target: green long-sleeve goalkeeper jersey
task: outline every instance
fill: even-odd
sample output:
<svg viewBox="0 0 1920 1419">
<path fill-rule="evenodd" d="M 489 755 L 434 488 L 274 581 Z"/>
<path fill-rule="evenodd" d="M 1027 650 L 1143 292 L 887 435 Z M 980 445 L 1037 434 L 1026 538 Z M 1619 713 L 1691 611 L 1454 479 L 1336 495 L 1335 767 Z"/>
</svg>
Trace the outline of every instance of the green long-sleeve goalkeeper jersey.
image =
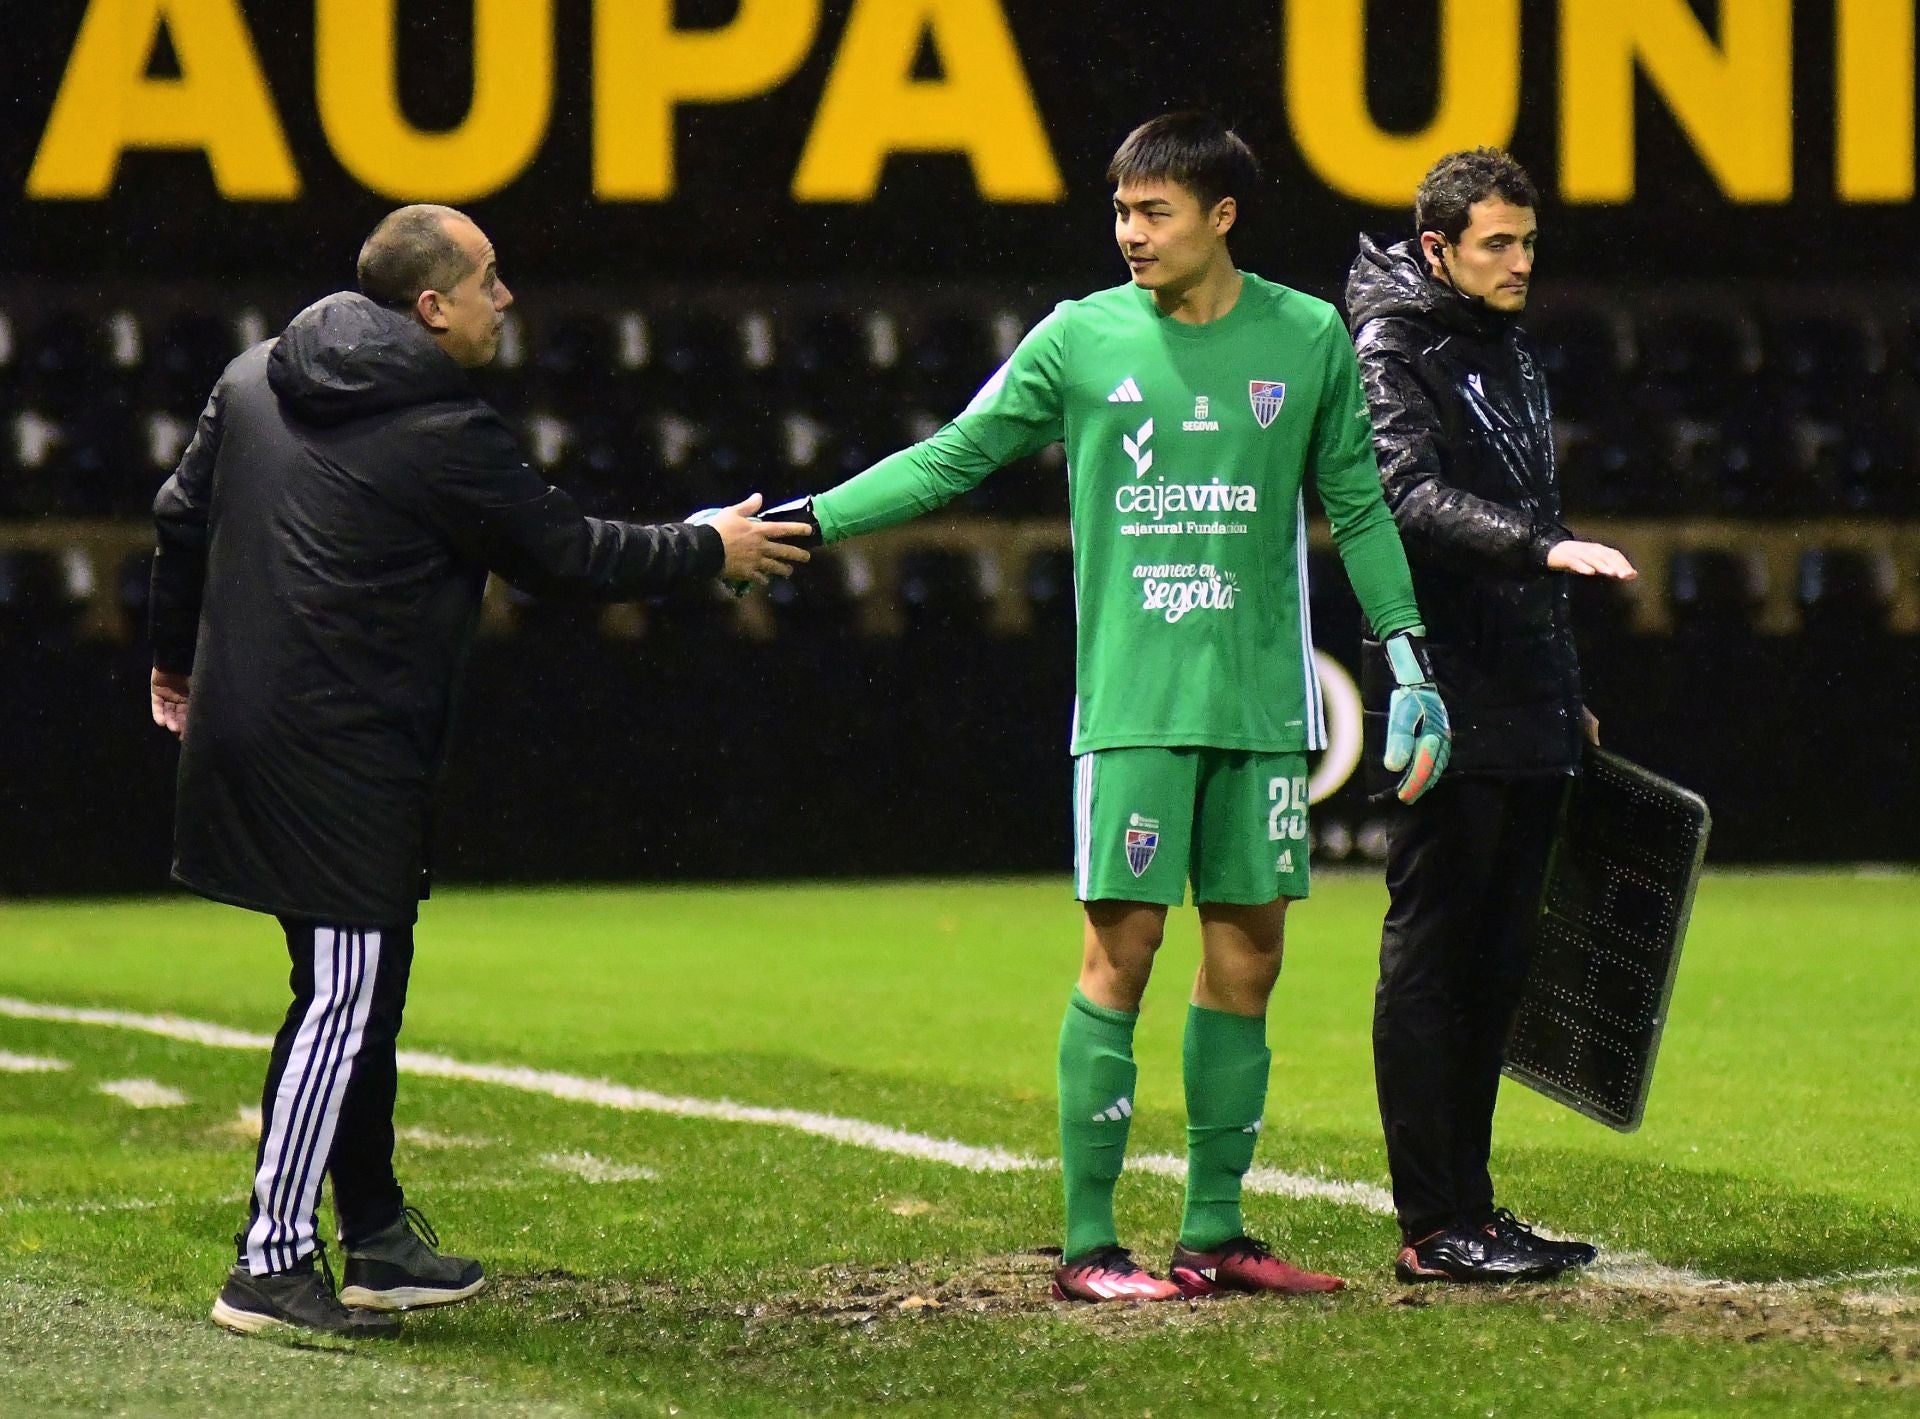
<svg viewBox="0 0 1920 1419">
<path fill-rule="evenodd" d="M 1418 623 L 1405 555 L 1381 492 L 1356 357 L 1332 305 L 1245 273 L 1240 295 L 1226 316 L 1197 326 L 1162 316 L 1146 291 L 1127 285 L 1061 304 L 1033 329 L 960 415 L 926 440 L 883 461 L 815 499 L 822 536 L 832 542 L 888 526 L 944 504 L 1002 466 L 1063 438 L 1067 457 L 1078 632 L 1072 753 L 1126 746 L 1199 746 L 1277 752 L 1324 748 L 1325 728 L 1311 653 L 1303 482 L 1311 471 L 1350 579 L 1374 631 L 1383 636 Z"/>
</svg>

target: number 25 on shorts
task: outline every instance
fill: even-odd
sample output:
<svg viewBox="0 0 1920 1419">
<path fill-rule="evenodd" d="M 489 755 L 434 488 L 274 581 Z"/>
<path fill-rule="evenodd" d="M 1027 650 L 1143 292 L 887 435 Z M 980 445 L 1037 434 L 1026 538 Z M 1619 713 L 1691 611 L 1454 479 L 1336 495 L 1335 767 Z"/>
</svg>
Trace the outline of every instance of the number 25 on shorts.
<svg viewBox="0 0 1920 1419">
<path fill-rule="evenodd" d="M 1307 836 L 1308 782 L 1305 776 L 1277 776 L 1269 779 L 1268 796 L 1271 806 L 1268 818 L 1269 841 L 1304 841 Z"/>
</svg>

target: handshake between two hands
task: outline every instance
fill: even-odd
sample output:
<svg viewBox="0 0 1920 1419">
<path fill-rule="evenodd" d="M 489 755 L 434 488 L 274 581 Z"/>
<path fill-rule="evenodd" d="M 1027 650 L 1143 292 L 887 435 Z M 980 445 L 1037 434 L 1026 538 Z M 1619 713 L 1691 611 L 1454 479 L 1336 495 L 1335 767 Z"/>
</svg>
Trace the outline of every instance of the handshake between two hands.
<svg viewBox="0 0 1920 1419">
<path fill-rule="evenodd" d="M 810 549 L 822 544 L 811 498 L 801 498 L 761 513 L 762 497 L 758 493 L 731 507 L 701 509 L 685 519 L 689 524 L 712 526 L 720 535 L 726 555 L 719 577 L 737 595 L 743 595 L 754 585 L 766 586 L 772 577 L 789 577 L 794 567 L 810 560 Z"/>
</svg>

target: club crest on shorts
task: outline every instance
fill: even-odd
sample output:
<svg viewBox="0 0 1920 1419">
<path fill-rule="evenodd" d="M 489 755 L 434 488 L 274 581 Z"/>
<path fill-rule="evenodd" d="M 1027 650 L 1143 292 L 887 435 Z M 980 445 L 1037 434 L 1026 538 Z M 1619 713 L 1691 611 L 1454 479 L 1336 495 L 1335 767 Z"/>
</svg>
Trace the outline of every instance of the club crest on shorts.
<svg viewBox="0 0 1920 1419">
<path fill-rule="evenodd" d="M 1264 429 L 1270 426 L 1281 410 L 1286 394 L 1286 386 L 1284 382 L 1253 380 L 1249 382 L 1249 395 L 1253 413 L 1260 427 Z"/>
<path fill-rule="evenodd" d="M 1124 839 L 1126 859 L 1130 870 L 1136 879 L 1142 877 L 1156 854 L 1159 841 L 1159 826 L 1158 821 L 1135 813 L 1130 816 Z"/>
</svg>

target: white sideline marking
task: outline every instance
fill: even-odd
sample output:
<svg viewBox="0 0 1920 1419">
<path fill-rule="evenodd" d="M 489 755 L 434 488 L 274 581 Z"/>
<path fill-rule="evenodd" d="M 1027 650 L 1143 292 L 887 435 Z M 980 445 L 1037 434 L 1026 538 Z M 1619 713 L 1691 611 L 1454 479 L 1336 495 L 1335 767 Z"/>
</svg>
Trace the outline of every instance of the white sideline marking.
<svg viewBox="0 0 1920 1419">
<path fill-rule="evenodd" d="M 667 1095 L 620 1084 L 520 1066 L 469 1063 L 429 1053 L 402 1051 L 398 1057 L 399 1069 L 410 1074 L 484 1083 L 624 1111 L 779 1127 L 875 1151 L 940 1163 L 976 1172 L 1044 1171 L 1058 1167 L 1054 1160 L 921 1135 L 883 1125 L 814 1112 Z M 0 1016 L 126 1029 L 220 1048 L 269 1049 L 272 1038 L 175 1016 L 54 1006 L 0 996 Z M 1246 1188 L 1256 1194 L 1331 1201 L 1390 1216 L 1391 1202 L 1384 1190 L 1371 1185 L 1319 1178 L 1259 1166 L 1247 1175 Z M 1162 1176 L 1185 1177 L 1185 1161 L 1172 1155 L 1147 1155 L 1129 1160 L 1129 1167 Z"/>
<path fill-rule="evenodd" d="M 0 1050 L 0 1073 L 28 1073 L 65 1071 L 70 1068 L 69 1062 L 58 1059 L 17 1054 Z"/>
<path fill-rule="evenodd" d="M 559 1172 L 566 1173 L 593 1184 L 619 1183 L 637 1181 L 655 1181 L 660 1177 L 656 1170 L 643 1166 L 622 1164 L 599 1158 L 589 1153 L 582 1152 L 565 1154 L 551 1153 L 539 1159 L 542 1166 Z"/>
<path fill-rule="evenodd" d="M 1246 1174 L 1243 1186 L 1247 1192 L 1303 1200 L 1324 1200 L 1361 1209 L 1377 1215 L 1392 1216 L 1394 1211 L 1390 1193 L 1385 1189 L 1368 1183 L 1343 1181 L 1287 1172 L 1267 1166 L 1256 1166 Z M 1140 1171 L 1184 1181 L 1188 1172 L 1185 1157 L 1169 1154 L 1128 1156 L 1125 1166 L 1128 1171 Z"/>
<path fill-rule="evenodd" d="M 148 1015 L 101 1009 L 84 1009 L 40 1004 L 8 997 L 0 997 L 0 1015 L 16 1018 L 127 1029 L 171 1039 L 221 1048 L 248 1049 L 269 1049 L 273 1041 L 271 1036 L 235 1030 L 214 1024 L 193 1021 L 170 1015 Z"/>
<path fill-rule="evenodd" d="M 434 1054 L 404 1051 L 398 1056 L 400 1069 L 411 1074 L 484 1083 L 618 1110 L 779 1127 L 871 1150 L 983 1172 L 1045 1171 L 1058 1167 L 1055 1160 L 924 1136 L 882 1125 L 820 1113 L 666 1095 L 619 1084 L 519 1066 L 468 1063 Z M 1698 1289 L 1748 1292 L 1809 1289 L 1920 1277 L 1920 1266 L 1887 1268 L 1785 1281 L 1743 1283 L 1721 1280 L 1661 1264 L 1642 1253 L 1610 1250 L 1585 1275 L 1603 1285 L 1636 1290 Z M 0 996 L 0 1016 L 124 1029 L 219 1048 L 264 1050 L 271 1047 L 272 1037 L 179 1017 L 48 1005 Z M 1388 1217 L 1394 1213 L 1389 1192 L 1375 1185 L 1291 1173 L 1261 1165 L 1246 1174 L 1245 1189 L 1253 1194 L 1328 1201 Z M 1129 1157 L 1127 1169 L 1178 1179 L 1185 1178 L 1186 1160 L 1170 1153 Z M 585 1160 L 597 1169 L 621 1169 L 587 1154 L 549 1155 L 541 1163 L 595 1181 L 628 1180 L 606 1176 L 589 1177 L 575 1165 Z M 58 1210 L 91 1211 L 151 1208 L 173 1204 L 172 1200 L 61 1204 Z M 36 1210 L 32 1204 L 11 1204 L 0 1211 Z M 521 1186 L 505 1181 L 467 1186 Z M 653 1176 L 650 1169 L 631 1169 L 636 1175 Z"/>
<path fill-rule="evenodd" d="M 423 1126 L 411 1126 L 397 1130 L 396 1139 L 421 1148 L 434 1150 L 483 1148 L 491 1145 L 493 1140 L 481 1136 L 447 1134 Z"/>
<path fill-rule="evenodd" d="M 181 1107 L 188 1102 L 187 1096 L 152 1079 L 125 1079 L 103 1082 L 96 1086 L 97 1092 L 116 1098 L 136 1109 L 151 1109 Z"/>
</svg>

